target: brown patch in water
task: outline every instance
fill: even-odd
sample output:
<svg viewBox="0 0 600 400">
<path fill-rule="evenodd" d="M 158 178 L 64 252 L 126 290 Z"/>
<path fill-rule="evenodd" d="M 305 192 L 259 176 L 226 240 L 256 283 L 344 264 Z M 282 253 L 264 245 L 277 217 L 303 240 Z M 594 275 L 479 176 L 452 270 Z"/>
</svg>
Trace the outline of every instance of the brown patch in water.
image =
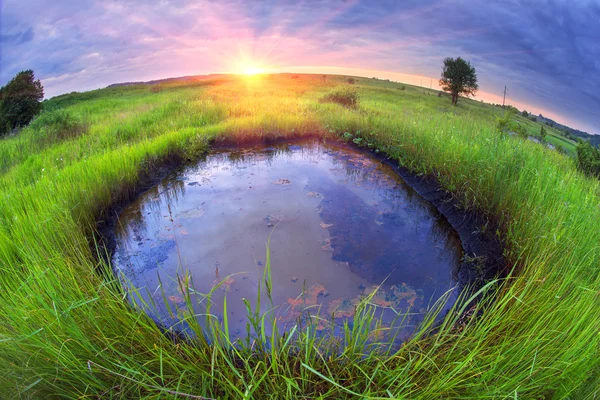
<svg viewBox="0 0 600 400">
<path fill-rule="evenodd" d="M 321 241 L 322 248 L 324 251 L 333 252 L 334 250 L 331 244 L 331 242 L 332 238 L 326 238 L 325 240 Z"/>
<path fill-rule="evenodd" d="M 217 285 L 219 289 L 223 291 L 228 292 L 231 290 L 231 286 L 234 282 L 235 284 L 235 279 L 233 277 L 229 276 L 221 280 L 216 279 L 213 283 L 213 287 L 217 287 Z"/>
<path fill-rule="evenodd" d="M 174 296 L 169 296 L 168 299 L 172 302 L 179 305 L 185 303 L 185 299 L 179 296 L 176 296 L 172 295 Z"/>
<path fill-rule="evenodd" d="M 299 298 L 289 298 L 288 303 L 294 308 L 302 306 L 307 307 L 316 305 L 317 303 L 318 296 L 323 294 L 326 291 L 324 286 L 318 283 L 311 283 L 308 287 L 302 294 Z"/>
<path fill-rule="evenodd" d="M 359 298 L 346 299 L 341 298 L 333 300 L 329 303 L 328 311 L 329 315 L 333 315 L 334 318 L 350 318 L 354 316 L 356 311 L 356 307 L 360 302 Z"/>
<path fill-rule="evenodd" d="M 323 222 L 321 223 L 320 224 L 321 228 L 326 229 L 334 225 L 332 224 L 327 224 Z"/>
<path fill-rule="evenodd" d="M 388 297 L 384 289 L 378 286 L 371 286 L 366 288 L 363 295 L 368 296 L 373 295 L 370 301 L 372 304 L 383 307 L 389 307 L 393 304 Z"/>
<path fill-rule="evenodd" d="M 413 306 L 416 299 L 417 299 L 417 295 L 416 291 L 405 283 L 398 285 L 394 285 L 390 288 L 395 296 L 397 304 L 403 300 L 407 302 L 409 306 Z"/>
<path fill-rule="evenodd" d="M 272 184 L 281 185 L 290 185 L 291 183 L 292 182 L 288 179 L 278 179 L 274 181 L 273 180 Z"/>
</svg>

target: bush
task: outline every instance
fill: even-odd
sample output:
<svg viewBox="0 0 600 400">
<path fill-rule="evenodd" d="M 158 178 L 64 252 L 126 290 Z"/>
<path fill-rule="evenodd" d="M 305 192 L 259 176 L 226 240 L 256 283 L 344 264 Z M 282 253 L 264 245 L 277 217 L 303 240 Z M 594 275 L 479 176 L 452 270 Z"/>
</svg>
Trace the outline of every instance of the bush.
<svg viewBox="0 0 600 400">
<path fill-rule="evenodd" d="M 347 80 L 348 84 L 353 84 L 357 81 L 353 78 L 348 78 Z"/>
<path fill-rule="evenodd" d="M 546 137 L 547 135 L 546 131 L 543 126 L 541 126 L 540 133 L 540 137 L 543 143 L 544 142 L 546 141 Z"/>
<path fill-rule="evenodd" d="M 506 134 L 509 126 L 510 120 L 512 116 L 512 113 L 506 111 L 502 117 L 496 116 L 496 129 L 499 133 L 504 134 Z"/>
<path fill-rule="evenodd" d="M 521 138 L 526 139 L 528 136 L 527 131 L 523 125 L 517 123 L 517 124 L 513 126 L 512 130 Z"/>
<path fill-rule="evenodd" d="M 587 142 L 577 144 L 576 148 L 577 152 L 577 164 L 578 168 L 586 174 L 591 176 L 600 177 L 600 150 Z"/>
<path fill-rule="evenodd" d="M 46 111 L 41 114 L 31 122 L 30 127 L 40 139 L 53 141 L 58 140 L 62 140 L 75 137 L 80 135 L 87 130 L 86 124 L 84 123 L 69 111 L 64 109 L 59 109 L 52 111 Z"/>
<path fill-rule="evenodd" d="M 346 87 L 339 87 L 327 93 L 322 100 L 324 101 L 337 103 L 344 106 L 351 108 L 357 108 L 359 103 L 359 96 L 357 90 Z"/>
</svg>

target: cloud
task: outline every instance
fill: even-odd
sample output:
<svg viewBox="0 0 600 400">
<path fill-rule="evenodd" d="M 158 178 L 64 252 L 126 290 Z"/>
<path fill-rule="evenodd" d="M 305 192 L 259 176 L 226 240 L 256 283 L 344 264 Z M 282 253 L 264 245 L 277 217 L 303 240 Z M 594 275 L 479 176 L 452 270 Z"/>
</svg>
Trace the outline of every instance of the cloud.
<svg viewBox="0 0 600 400">
<path fill-rule="evenodd" d="M 0 84 L 4 84 L 19 70 L 33 68 L 51 95 L 74 90 L 86 90 L 121 81 L 144 80 L 173 76 L 231 71 L 242 60 L 251 60 L 279 69 L 308 66 L 332 66 L 401 72 L 438 78 L 443 57 L 460 55 L 472 61 L 478 70 L 481 90 L 499 94 L 508 85 L 510 101 L 529 104 L 532 109 L 546 111 L 570 124 L 600 133 L 600 4 L 586 1 L 475 1 L 457 0 L 393 1 L 340 0 L 324 2 L 315 0 L 246 2 L 241 0 L 209 1 L 82 1 L 68 0 L 50 3 L 40 0 L 5 0 L 0 18 L 0 45 L 2 57 Z"/>
</svg>

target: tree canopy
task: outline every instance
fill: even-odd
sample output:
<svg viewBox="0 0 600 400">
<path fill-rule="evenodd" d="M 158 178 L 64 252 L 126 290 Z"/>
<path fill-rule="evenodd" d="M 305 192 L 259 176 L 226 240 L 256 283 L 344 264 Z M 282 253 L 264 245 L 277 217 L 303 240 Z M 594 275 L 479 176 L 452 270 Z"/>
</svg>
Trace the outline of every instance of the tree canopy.
<svg viewBox="0 0 600 400">
<path fill-rule="evenodd" d="M 18 127 L 26 125 L 41 111 L 42 106 L 41 102 L 44 96 L 43 87 L 40 81 L 35 79 L 33 70 L 26 70 L 18 73 L 10 82 L 0 89 L 0 135 L 3 135 Z"/>
<path fill-rule="evenodd" d="M 441 77 L 439 83 L 443 90 L 450 93 L 452 97 L 452 104 L 456 106 L 460 94 L 467 96 L 474 95 L 478 88 L 477 77 L 475 69 L 471 64 L 460 57 L 454 59 L 449 57 L 444 59 Z"/>
</svg>

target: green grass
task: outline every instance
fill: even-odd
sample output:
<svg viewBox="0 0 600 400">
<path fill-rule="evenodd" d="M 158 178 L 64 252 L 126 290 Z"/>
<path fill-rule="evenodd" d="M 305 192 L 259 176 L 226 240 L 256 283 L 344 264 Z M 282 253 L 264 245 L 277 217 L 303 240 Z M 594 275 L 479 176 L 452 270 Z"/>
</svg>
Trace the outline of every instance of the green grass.
<svg viewBox="0 0 600 400">
<path fill-rule="evenodd" d="M 577 142 L 567 138 L 564 134 L 555 128 L 543 124 L 547 134 L 546 141 L 556 147 L 561 146 L 568 155 L 575 156 L 576 154 L 576 148 Z M 513 121 L 517 122 L 525 127 L 528 135 L 540 139 L 540 129 L 542 124 L 533 121 L 518 114 L 513 116 Z"/>
<path fill-rule="evenodd" d="M 0 140 L 0 359 L 2 398 L 43 398 L 47 396 L 93 398 L 268 398 L 523 398 L 596 398 L 599 385 L 600 203 L 598 182 L 577 172 L 573 160 L 535 143 L 497 134 L 494 120 L 503 110 L 478 102 L 462 99 L 457 107 L 427 89 L 361 78 L 354 86 L 361 100 L 355 109 L 320 100 L 336 86 L 345 84 L 345 78 L 301 75 L 297 80 L 283 75 L 248 78 L 223 77 L 198 82 L 114 88 L 64 96 L 44 104 L 47 112 L 65 111 L 86 127 L 76 134 L 39 142 L 40 129 L 26 128 L 17 136 Z M 252 311 L 257 337 L 241 348 L 233 348 L 226 338 L 226 324 L 210 323 L 211 345 L 202 337 L 180 342 L 161 332 L 141 310 L 131 308 L 110 269 L 96 258 L 93 241 L 95 225 L 112 202 L 130 199 L 142 174 L 150 173 L 167 161 L 198 157 L 215 141 L 268 140 L 314 134 L 341 137 L 349 135 L 384 152 L 417 173 L 433 176 L 467 208 L 482 211 L 496 221 L 513 271 L 499 286 L 486 286 L 483 300 L 474 306 L 464 299 L 431 336 L 431 319 L 397 352 L 369 340 L 374 317 L 372 308 L 363 303 L 352 328 L 346 327 L 344 345 L 338 352 L 326 352 L 330 344 L 317 337 L 310 326 L 297 326 L 294 337 L 262 337 L 270 318 Z M 465 310 L 479 317 L 457 321 Z"/>
</svg>

